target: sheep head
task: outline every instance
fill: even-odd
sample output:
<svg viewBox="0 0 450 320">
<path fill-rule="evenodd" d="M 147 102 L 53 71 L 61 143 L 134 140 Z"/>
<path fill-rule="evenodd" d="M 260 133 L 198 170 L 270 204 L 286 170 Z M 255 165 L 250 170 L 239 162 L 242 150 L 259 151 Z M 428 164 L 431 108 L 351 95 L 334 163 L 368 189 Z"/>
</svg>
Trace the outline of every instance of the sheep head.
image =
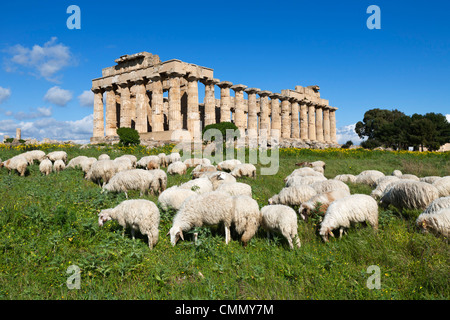
<svg viewBox="0 0 450 320">
<path fill-rule="evenodd" d="M 302 219 L 305 220 L 306 220 L 308 216 L 309 218 L 310 213 L 310 209 L 307 205 L 303 203 L 303 205 L 302 203 L 299 209 L 299 213 Z"/>
<path fill-rule="evenodd" d="M 183 233 L 181 227 L 172 227 L 167 234 L 168 235 L 170 235 L 170 239 L 172 246 L 175 246 L 177 242 L 179 239 L 180 237 L 184 242 L 184 238 Z"/>
<path fill-rule="evenodd" d="M 328 241 L 330 234 L 333 238 L 334 236 L 334 235 L 331 229 L 329 228 L 327 228 L 324 233 L 322 230 L 320 233 L 324 242 L 328 242 L 329 240 Z"/>
<path fill-rule="evenodd" d="M 99 216 L 98 223 L 100 227 L 103 226 L 104 222 L 111 220 L 112 218 L 110 214 L 111 213 L 111 209 L 104 209 L 106 210 L 102 210 L 98 215 Z"/>
</svg>

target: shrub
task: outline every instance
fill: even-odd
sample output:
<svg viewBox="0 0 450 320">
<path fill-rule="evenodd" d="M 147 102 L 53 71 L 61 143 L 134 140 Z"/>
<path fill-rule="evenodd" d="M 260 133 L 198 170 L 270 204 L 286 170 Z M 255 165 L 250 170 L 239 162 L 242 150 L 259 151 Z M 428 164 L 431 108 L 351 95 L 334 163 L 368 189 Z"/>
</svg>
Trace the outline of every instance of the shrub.
<svg viewBox="0 0 450 320">
<path fill-rule="evenodd" d="M 349 139 L 346 143 L 341 146 L 341 148 L 347 149 L 354 144 L 353 143 L 351 140 L 350 140 Z"/>
<path fill-rule="evenodd" d="M 224 141 L 228 138 L 227 135 L 227 130 L 233 130 L 233 137 L 232 135 L 233 140 L 235 140 L 240 137 L 240 133 L 236 125 L 230 122 L 219 122 L 221 123 L 212 124 L 205 126 L 205 127 L 202 132 L 202 139 L 207 142 L 211 141 L 215 141 L 215 137 L 213 133 L 211 136 L 211 130 L 210 133 L 205 135 L 205 134 L 208 130 L 213 129 L 219 130 L 222 135 Z"/>
<path fill-rule="evenodd" d="M 117 132 L 118 135 L 120 140 L 120 144 L 125 146 L 134 145 L 139 145 L 140 143 L 140 139 L 139 134 L 136 129 L 128 128 L 118 128 L 116 132 Z"/>
</svg>

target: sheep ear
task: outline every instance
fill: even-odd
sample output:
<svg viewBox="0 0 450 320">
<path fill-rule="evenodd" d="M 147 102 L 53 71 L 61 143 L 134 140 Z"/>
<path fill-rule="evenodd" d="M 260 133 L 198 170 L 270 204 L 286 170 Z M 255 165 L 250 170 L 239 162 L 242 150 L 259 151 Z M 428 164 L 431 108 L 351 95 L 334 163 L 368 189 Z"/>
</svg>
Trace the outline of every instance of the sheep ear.
<svg viewBox="0 0 450 320">
<path fill-rule="evenodd" d="M 333 238 L 334 236 L 334 235 L 330 229 L 328 229 L 329 236 L 330 234 Z"/>
<path fill-rule="evenodd" d="M 180 227 L 179 233 L 182 240 L 184 241 L 184 238 L 183 233 Z"/>
</svg>

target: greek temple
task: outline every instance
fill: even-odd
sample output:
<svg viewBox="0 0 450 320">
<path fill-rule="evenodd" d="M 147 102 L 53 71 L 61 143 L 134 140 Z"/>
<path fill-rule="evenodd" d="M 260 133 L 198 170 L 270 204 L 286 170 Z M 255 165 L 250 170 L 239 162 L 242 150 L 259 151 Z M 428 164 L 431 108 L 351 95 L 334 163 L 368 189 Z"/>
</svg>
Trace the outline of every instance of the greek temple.
<svg viewBox="0 0 450 320">
<path fill-rule="evenodd" d="M 146 52 L 122 56 L 114 61 L 117 65 L 102 69 L 102 77 L 92 80 L 92 92 L 94 93 L 93 132 L 91 143 L 97 143 L 118 140 L 116 128 L 131 127 L 138 131 L 142 140 L 170 140 L 171 134 L 176 130 L 186 130 L 194 137 L 201 137 L 201 131 L 207 125 L 222 122 L 233 122 L 238 128 L 242 136 L 250 140 L 261 139 L 280 141 L 286 140 L 307 143 L 321 143 L 327 145 L 336 145 L 336 108 L 329 105 L 329 101 L 320 97 L 319 86 L 295 86 L 294 90 L 286 89 L 278 93 L 225 81 L 214 78 L 213 69 L 173 59 L 161 62 L 159 56 Z M 199 82 L 204 85 L 204 98 L 201 104 L 199 100 Z M 216 90 L 220 90 L 220 99 L 216 99 Z"/>
</svg>

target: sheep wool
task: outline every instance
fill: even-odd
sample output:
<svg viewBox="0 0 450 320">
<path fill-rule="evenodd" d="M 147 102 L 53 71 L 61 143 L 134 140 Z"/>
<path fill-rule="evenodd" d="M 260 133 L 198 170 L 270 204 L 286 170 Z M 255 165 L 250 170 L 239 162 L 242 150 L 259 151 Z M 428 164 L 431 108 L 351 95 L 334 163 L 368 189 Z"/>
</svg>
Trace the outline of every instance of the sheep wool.
<svg viewBox="0 0 450 320">
<path fill-rule="evenodd" d="M 168 164 L 179 161 L 181 161 L 181 155 L 177 152 L 172 152 L 171 154 L 167 155 L 166 159 Z"/>
<path fill-rule="evenodd" d="M 53 165 L 53 171 L 57 172 L 58 173 L 63 170 L 65 169 L 65 163 L 63 162 L 64 161 L 59 159 L 55 161 Z"/>
<path fill-rule="evenodd" d="M 94 163 L 98 161 L 97 159 L 93 157 L 88 157 L 90 158 L 85 159 L 82 161 L 81 162 L 81 168 L 84 173 L 87 173 L 90 169 Z"/>
<path fill-rule="evenodd" d="M 110 160 L 110 156 L 107 154 L 101 154 L 98 158 L 98 160 Z"/>
<path fill-rule="evenodd" d="M 380 178 L 386 176 L 381 172 L 377 170 L 365 170 L 356 176 L 355 183 L 360 184 L 365 184 L 370 186 L 374 186 L 375 185 L 377 180 Z"/>
<path fill-rule="evenodd" d="M 176 161 L 171 163 L 170 163 L 167 168 L 167 173 L 173 175 L 177 174 L 182 175 L 186 174 L 187 168 L 186 164 L 180 161 Z"/>
<path fill-rule="evenodd" d="M 402 180 L 406 183 L 398 183 L 394 182 L 393 185 L 386 189 L 385 193 L 381 198 L 380 203 L 382 206 L 386 206 L 390 204 L 398 208 L 417 209 L 424 209 L 433 201 L 439 197 L 439 191 L 434 186 L 427 183 L 407 180 Z"/>
<path fill-rule="evenodd" d="M 27 159 L 28 164 L 33 164 L 35 159 L 36 160 L 40 162 L 43 161 L 46 157 L 46 155 L 44 151 L 40 150 L 32 150 L 21 154 L 23 156 Z"/>
<path fill-rule="evenodd" d="M 28 164 L 27 159 L 21 155 L 18 155 L 14 157 L 9 159 L 2 163 L 3 166 L 9 170 L 10 174 L 12 170 L 16 170 L 20 175 L 21 176 L 25 176 Z"/>
<path fill-rule="evenodd" d="M 327 178 L 319 176 L 292 176 L 288 178 L 287 178 L 285 182 L 285 186 L 287 187 L 295 185 L 310 185 L 316 182 L 324 181 L 328 179 Z"/>
<path fill-rule="evenodd" d="M 174 247 L 180 238 L 184 240 L 183 232 L 188 231 L 195 227 L 200 227 L 204 225 L 216 225 L 222 222 L 225 228 L 225 241 L 227 245 L 230 239 L 230 227 L 233 220 L 234 202 L 230 196 L 221 192 L 214 191 L 187 198 L 183 203 L 181 207 L 173 219 L 173 223 L 168 235 L 170 235 L 170 241 Z"/>
<path fill-rule="evenodd" d="M 418 217 L 416 221 L 416 225 L 424 232 L 430 230 L 434 233 L 439 235 L 439 234 L 447 238 L 450 238 L 450 208 L 444 208 L 437 211 L 430 213 L 423 213 Z"/>
<path fill-rule="evenodd" d="M 217 172 L 211 174 L 207 176 L 210 181 L 211 181 L 213 188 L 213 190 L 216 190 L 219 186 L 221 184 L 226 183 L 237 182 L 236 178 L 232 175 L 229 173 L 221 171 L 217 171 Z"/>
<path fill-rule="evenodd" d="M 204 175 L 205 173 L 210 172 L 210 173 L 215 172 L 217 171 L 216 167 L 212 165 L 208 165 L 200 164 L 201 165 L 197 165 L 191 173 L 193 178 L 198 178 Z"/>
<path fill-rule="evenodd" d="M 250 185 L 244 183 L 238 182 L 233 182 L 229 183 L 224 183 L 220 185 L 219 186 L 216 190 L 222 192 L 226 193 L 232 196 L 236 196 L 243 195 L 247 196 L 252 197 L 252 189 Z"/>
<path fill-rule="evenodd" d="M 108 183 L 103 186 L 103 190 L 111 192 L 124 192 L 128 199 L 127 191 L 132 190 L 139 190 L 141 196 L 146 193 L 151 189 L 151 185 L 154 178 L 152 173 L 146 170 L 142 169 L 130 169 L 132 170 L 127 170 L 116 173 L 109 181 Z"/>
<path fill-rule="evenodd" d="M 289 175 L 285 178 L 284 182 L 288 181 L 286 180 L 293 176 L 316 176 L 323 177 L 325 176 L 321 173 L 316 171 L 311 168 L 307 167 L 301 167 L 303 168 L 296 169 Z"/>
<path fill-rule="evenodd" d="M 249 241 L 256 233 L 261 222 L 262 218 L 257 201 L 250 197 L 252 196 L 240 195 L 238 196 L 233 196 L 232 200 L 234 203 L 234 207 L 233 218 L 232 223 L 234 224 L 236 232 L 241 235 L 241 241 L 245 247 Z"/>
<path fill-rule="evenodd" d="M 315 209 L 318 203 L 320 205 L 319 210 L 322 214 L 326 214 L 325 213 L 331 203 L 336 200 L 350 195 L 349 190 L 343 189 L 337 189 L 335 190 L 318 194 L 307 201 L 301 204 L 299 209 L 299 213 L 303 220 L 305 220 L 311 215 L 311 211 Z"/>
<path fill-rule="evenodd" d="M 179 210 L 184 201 L 188 198 L 192 196 L 196 196 L 198 193 L 189 189 L 185 189 L 177 186 L 173 186 L 166 189 L 159 195 L 158 200 L 159 205 L 162 210 L 166 211 L 170 209 Z"/>
<path fill-rule="evenodd" d="M 402 175 L 398 178 L 403 179 L 413 180 L 416 181 L 420 181 L 420 180 L 416 175 L 410 174 L 404 174 Z"/>
<path fill-rule="evenodd" d="M 83 156 L 78 156 L 70 160 L 67 165 L 67 168 L 72 168 L 77 169 L 75 168 L 81 167 L 81 163 L 89 157 L 81 155 Z"/>
<path fill-rule="evenodd" d="M 53 162 L 57 160 L 61 160 L 65 163 L 67 162 L 68 156 L 66 152 L 64 151 L 55 151 L 47 154 L 47 158 Z"/>
<path fill-rule="evenodd" d="M 112 219 L 117 221 L 124 229 L 130 226 L 131 230 L 132 238 L 135 239 L 135 231 L 139 231 L 142 235 L 147 235 L 149 248 L 152 249 L 158 242 L 160 215 L 158 208 L 154 203 L 148 200 L 140 199 L 134 200 L 126 200 L 122 202 L 114 208 L 102 210 L 99 214 L 99 218 L 98 220 L 99 226 L 103 226 L 104 222 L 108 221 Z"/>
<path fill-rule="evenodd" d="M 199 194 L 201 194 L 213 191 L 213 186 L 210 180 L 206 178 L 197 178 L 184 183 L 180 185 L 180 188 L 184 189 L 188 189 L 194 191 Z"/>
<path fill-rule="evenodd" d="M 342 174 L 334 177 L 334 180 L 343 181 L 341 182 L 348 183 L 346 182 L 355 183 L 356 181 L 356 176 L 355 176 L 351 174 Z"/>
<path fill-rule="evenodd" d="M 450 176 L 445 176 L 440 179 L 435 181 L 432 185 L 437 188 L 440 197 L 443 197 L 450 196 Z"/>
<path fill-rule="evenodd" d="M 268 201 L 269 204 L 281 204 L 290 206 L 301 205 L 302 203 L 307 201 L 317 194 L 317 191 L 310 186 L 306 185 L 286 187 L 281 190 L 278 194 L 271 197 Z"/>
<path fill-rule="evenodd" d="M 256 178 L 256 168 L 253 164 L 247 163 L 243 163 L 245 164 L 240 164 L 236 165 L 234 169 L 231 171 L 231 175 L 235 177 L 241 177 L 245 176 L 249 177 Z"/>
<path fill-rule="evenodd" d="M 379 199 L 383 194 L 386 189 L 391 183 L 396 182 L 400 180 L 401 179 L 396 176 L 386 176 L 377 180 L 376 184 L 376 188 L 372 191 L 370 195 L 375 199 Z"/>
<path fill-rule="evenodd" d="M 325 216 L 321 224 L 319 233 L 325 242 L 328 241 L 328 235 L 334 236 L 332 232 L 335 229 L 340 228 L 340 237 L 344 229 L 345 228 L 349 228 L 351 223 L 362 222 L 367 221 L 376 231 L 378 228 L 378 203 L 371 197 L 364 194 L 354 194 L 334 201 L 330 204 L 325 214 Z"/>
<path fill-rule="evenodd" d="M 137 157 L 133 155 L 128 154 L 124 154 L 126 155 L 123 155 L 113 160 L 118 160 L 123 159 L 125 158 L 130 160 L 133 168 L 137 167 L 136 166 L 137 161 Z"/>
<path fill-rule="evenodd" d="M 335 190 L 341 189 L 346 191 L 350 194 L 350 190 L 348 186 L 344 182 L 336 180 L 330 179 L 332 180 L 319 181 L 312 184 L 310 186 L 319 194 Z"/>
<path fill-rule="evenodd" d="M 438 176 L 425 176 L 427 177 L 423 177 L 419 178 L 421 182 L 425 182 L 431 184 L 432 184 L 436 181 L 442 178 Z"/>
<path fill-rule="evenodd" d="M 90 180 L 100 185 L 102 181 L 104 186 L 110 179 L 117 173 L 116 162 L 112 160 L 100 160 L 94 163 L 93 163 L 90 169 L 87 173 L 85 177 L 86 180 Z M 131 165 L 131 162 L 127 162 Z"/>
<path fill-rule="evenodd" d="M 42 160 L 39 166 L 39 168 L 40 172 L 44 175 L 49 175 L 52 171 L 52 163 L 49 159 L 46 159 Z"/>
<path fill-rule="evenodd" d="M 446 196 L 448 197 L 442 197 L 435 200 L 429 205 L 427 207 L 424 211 L 423 213 L 427 214 L 435 212 L 441 210 L 441 209 L 450 208 L 450 196 Z"/>
<path fill-rule="evenodd" d="M 218 163 L 217 166 L 217 170 L 228 172 L 230 172 L 234 169 L 236 165 L 241 164 L 241 161 L 237 159 L 229 159 Z"/>
<path fill-rule="evenodd" d="M 136 167 L 139 168 L 147 168 L 148 164 L 151 162 L 152 162 L 156 165 L 157 164 L 159 169 L 160 159 L 159 157 L 154 155 L 149 155 L 151 156 L 146 156 L 142 157 L 138 162 L 137 160 Z"/>
<path fill-rule="evenodd" d="M 168 163 L 167 157 L 165 153 L 160 153 L 159 152 L 158 157 L 160 161 L 160 166 L 163 167 L 167 167 Z"/>
<path fill-rule="evenodd" d="M 289 244 L 290 249 L 294 249 L 294 240 L 296 245 L 299 249 L 301 245 L 298 235 L 298 224 L 296 212 L 288 206 L 284 205 L 268 205 L 261 208 L 261 225 L 265 230 L 269 232 L 274 231 L 281 233 L 287 240 Z"/>
</svg>

